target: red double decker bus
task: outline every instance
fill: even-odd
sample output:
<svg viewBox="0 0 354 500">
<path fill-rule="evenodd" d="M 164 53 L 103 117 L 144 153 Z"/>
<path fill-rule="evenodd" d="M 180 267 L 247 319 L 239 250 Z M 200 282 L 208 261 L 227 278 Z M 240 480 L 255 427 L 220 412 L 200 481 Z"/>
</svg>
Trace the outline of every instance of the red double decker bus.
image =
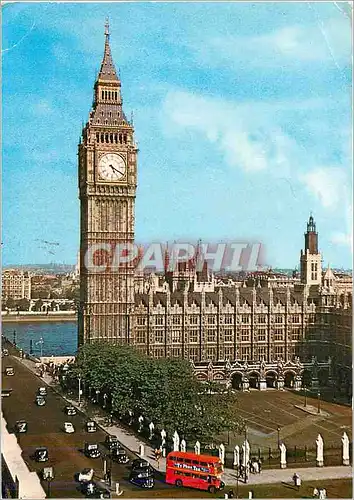
<svg viewBox="0 0 354 500">
<path fill-rule="evenodd" d="M 224 488 L 225 484 L 221 479 L 221 474 L 224 472 L 220 458 L 206 455 L 198 455 L 193 453 L 174 451 L 168 454 L 166 462 L 166 483 L 175 485 L 180 487 L 182 486 L 194 488 L 202 490 L 206 490 L 213 493 Z"/>
</svg>

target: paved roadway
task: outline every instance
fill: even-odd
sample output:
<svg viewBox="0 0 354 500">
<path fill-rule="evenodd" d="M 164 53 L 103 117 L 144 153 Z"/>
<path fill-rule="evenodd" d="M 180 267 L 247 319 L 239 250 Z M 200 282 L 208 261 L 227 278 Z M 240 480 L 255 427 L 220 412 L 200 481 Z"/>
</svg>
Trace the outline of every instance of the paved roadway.
<svg viewBox="0 0 354 500">
<path fill-rule="evenodd" d="M 79 411 L 76 416 L 68 417 L 63 411 L 68 402 L 47 385 L 47 404 L 39 408 L 35 403 L 35 396 L 39 387 L 44 385 L 42 380 L 20 362 L 13 355 L 2 357 L 2 387 L 6 389 L 13 388 L 11 396 L 2 399 L 2 410 L 8 425 L 9 432 L 14 432 L 15 421 L 23 419 L 28 422 L 28 433 L 19 435 L 19 443 L 23 451 L 22 455 L 30 470 L 41 471 L 44 466 L 53 466 L 55 477 L 51 484 L 51 496 L 55 498 L 68 497 L 83 497 L 74 478 L 75 473 L 86 467 L 94 468 L 98 480 L 103 478 L 103 458 L 95 459 L 87 458 L 81 451 L 85 442 L 99 442 L 102 453 L 107 453 L 104 443 L 106 433 L 100 429 L 94 433 L 88 434 L 84 428 L 87 417 Z M 118 481 L 129 496 L 141 495 L 141 489 L 130 484 L 128 480 L 129 466 L 117 464 L 112 462 L 112 481 Z M 44 446 L 48 448 L 49 454 L 49 461 L 45 463 L 36 463 L 31 457 L 37 446 Z M 154 496 L 164 496 L 164 491 L 176 488 L 165 484 L 161 477 L 156 483 Z M 71 421 L 76 429 L 75 434 L 66 434 L 61 429 L 65 421 Z M 13 366 L 15 370 L 15 376 L 5 376 L 4 371 L 7 366 Z M 137 458 L 132 454 L 127 452 L 131 459 Z M 47 483 L 42 485 L 47 491 Z"/>
</svg>

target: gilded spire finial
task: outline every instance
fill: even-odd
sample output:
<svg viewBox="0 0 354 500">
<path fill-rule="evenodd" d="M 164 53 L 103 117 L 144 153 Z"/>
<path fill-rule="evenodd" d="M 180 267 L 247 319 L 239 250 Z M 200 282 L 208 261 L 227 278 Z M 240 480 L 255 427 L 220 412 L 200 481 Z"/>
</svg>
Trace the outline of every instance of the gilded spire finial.
<svg viewBox="0 0 354 500">
<path fill-rule="evenodd" d="M 109 29 L 109 19 L 107 16 L 105 26 L 105 33 L 106 39 L 109 39 L 109 34 L 110 36 Z"/>
</svg>

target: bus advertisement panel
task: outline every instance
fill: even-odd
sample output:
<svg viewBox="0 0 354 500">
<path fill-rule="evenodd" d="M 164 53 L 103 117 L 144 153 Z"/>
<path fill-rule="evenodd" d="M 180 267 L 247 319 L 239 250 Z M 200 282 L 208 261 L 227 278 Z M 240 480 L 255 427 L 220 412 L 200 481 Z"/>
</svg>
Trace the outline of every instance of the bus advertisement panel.
<svg viewBox="0 0 354 500">
<path fill-rule="evenodd" d="M 206 455 L 198 455 L 193 453 L 174 451 L 168 454 L 166 461 L 166 483 L 175 485 L 180 487 L 182 486 L 204 490 L 213 493 L 224 488 L 225 484 L 221 479 L 223 468 L 220 458 Z"/>
</svg>

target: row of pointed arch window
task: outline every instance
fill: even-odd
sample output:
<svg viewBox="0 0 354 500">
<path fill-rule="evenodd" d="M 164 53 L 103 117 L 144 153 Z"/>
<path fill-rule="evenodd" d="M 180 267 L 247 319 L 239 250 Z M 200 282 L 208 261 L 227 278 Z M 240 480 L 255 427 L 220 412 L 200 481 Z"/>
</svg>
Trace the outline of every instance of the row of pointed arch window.
<svg viewBox="0 0 354 500">
<path fill-rule="evenodd" d="M 127 144 L 127 134 L 99 133 L 97 131 L 96 136 L 96 142 L 99 143 L 104 143 Z"/>
<path fill-rule="evenodd" d="M 101 93 L 101 98 L 107 100 L 113 100 L 117 101 L 118 99 L 118 92 L 116 91 L 112 91 L 102 90 Z"/>
</svg>

